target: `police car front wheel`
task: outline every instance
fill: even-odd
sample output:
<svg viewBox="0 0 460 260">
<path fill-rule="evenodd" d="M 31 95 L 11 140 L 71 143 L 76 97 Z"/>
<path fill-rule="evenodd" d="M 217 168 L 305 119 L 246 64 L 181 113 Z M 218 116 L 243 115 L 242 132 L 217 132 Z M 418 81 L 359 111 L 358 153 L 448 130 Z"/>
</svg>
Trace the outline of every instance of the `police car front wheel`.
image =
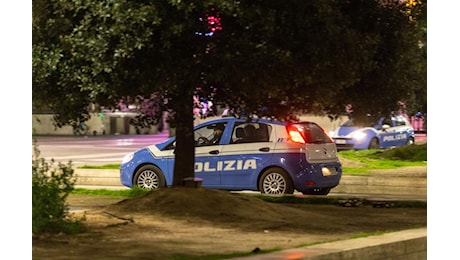
<svg viewBox="0 0 460 260">
<path fill-rule="evenodd" d="M 375 138 L 372 138 L 369 144 L 368 149 L 379 149 L 380 147 L 379 141 L 378 139 L 374 137 Z"/>
<path fill-rule="evenodd" d="M 261 193 L 265 194 L 274 195 L 293 194 L 294 190 L 293 186 L 292 181 L 289 176 L 285 171 L 280 168 L 270 168 L 263 173 L 261 177 L 259 182 L 259 186 Z"/>
<path fill-rule="evenodd" d="M 163 174 L 159 168 L 155 166 L 151 165 L 145 165 L 140 168 L 136 172 L 133 183 L 134 185 L 144 189 L 157 189 L 165 186 L 165 179 Z"/>
<path fill-rule="evenodd" d="M 415 142 L 414 138 L 409 138 L 406 143 L 406 145 L 411 145 L 415 144 Z"/>
</svg>

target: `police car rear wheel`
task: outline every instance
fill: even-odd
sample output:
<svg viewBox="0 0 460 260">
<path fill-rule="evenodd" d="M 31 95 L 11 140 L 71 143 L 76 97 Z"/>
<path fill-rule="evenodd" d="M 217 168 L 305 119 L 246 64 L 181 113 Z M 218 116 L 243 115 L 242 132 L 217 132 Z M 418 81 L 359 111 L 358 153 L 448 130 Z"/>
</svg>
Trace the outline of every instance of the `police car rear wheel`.
<svg viewBox="0 0 460 260">
<path fill-rule="evenodd" d="M 259 182 L 259 186 L 261 193 L 265 194 L 274 195 L 293 194 L 294 190 L 292 182 L 288 174 L 283 170 L 279 168 L 271 168 L 266 171 L 262 175 Z"/>
<path fill-rule="evenodd" d="M 151 165 L 145 165 L 138 170 L 135 175 L 134 181 L 134 185 L 144 189 L 157 189 L 165 186 L 165 182 L 164 177 L 161 171 L 158 167 Z"/>
</svg>

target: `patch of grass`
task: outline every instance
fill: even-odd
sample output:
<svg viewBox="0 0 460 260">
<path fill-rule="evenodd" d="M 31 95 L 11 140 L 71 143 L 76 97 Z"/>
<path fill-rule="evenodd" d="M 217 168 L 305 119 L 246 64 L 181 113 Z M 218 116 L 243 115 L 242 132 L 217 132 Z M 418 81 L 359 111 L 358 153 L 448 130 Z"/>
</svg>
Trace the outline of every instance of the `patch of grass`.
<svg viewBox="0 0 460 260">
<path fill-rule="evenodd" d="M 120 169 L 120 164 L 108 164 L 100 166 L 85 165 L 77 167 L 77 168 L 82 169 L 118 169 L 116 170 Z"/>
<path fill-rule="evenodd" d="M 382 150 L 353 150 L 341 151 L 339 154 L 339 159 L 343 160 L 344 159 L 359 162 L 361 166 L 357 167 L 349 167 L 345 164 L 343 164 L 343 172 L 352 175 L 361 175 L 368 172 L 369 170 L 384 169 L 392 169 L 411 166 L 426 166 L 427 162 L 427 143 L 422 145 L 413 145 L 390 149 Z"/>
<path fill-rule="evenodd" d="M 413 145 L 405 146 L 397 148 L 384 150 L 380 151 L 376 151 L 375 153 L 368 155 L 372 158 L 377 159 L 387 159 L 403 161 L 418 162 L 427 162 L 427 144 L 423 144 L 421 145 Z"/>
<path fill-rule="evenodd" d="M 134 188 L 124 190 L 120 190 L 100 189 L 87 189 L 77 188 L 75 189 L 70 193 L 75 194 L 85 195 L 100 196 L 111 196 L 128 197 L 126 198 L 141 196 L 150 192 L 152 191 L 144 189 L 137 187 L 132 187 Z"/>
</svg>

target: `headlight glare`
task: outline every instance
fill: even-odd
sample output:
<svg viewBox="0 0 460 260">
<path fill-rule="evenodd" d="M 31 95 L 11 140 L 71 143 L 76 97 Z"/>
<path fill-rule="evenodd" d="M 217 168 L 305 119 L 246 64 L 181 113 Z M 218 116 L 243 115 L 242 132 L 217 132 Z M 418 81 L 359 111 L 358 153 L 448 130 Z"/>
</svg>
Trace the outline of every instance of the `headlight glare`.
<svg viewBox="0 0 460 260">
<path fill-rule="evenodd" d="M 363 140 L 366 136 L 366 133 L 364 132 L 357 132 L 359 133 L 355 133 L 353 136 L 353 138 L 359 141 Z"/>
<path fill-rule="evenodd" d="M 128 162 L 131 161 L 134 155 L 134 153 L 128 153 L 130 154 L 125 155 L 122 161 L 122 165 L 123 164 Z"/>
</svg>

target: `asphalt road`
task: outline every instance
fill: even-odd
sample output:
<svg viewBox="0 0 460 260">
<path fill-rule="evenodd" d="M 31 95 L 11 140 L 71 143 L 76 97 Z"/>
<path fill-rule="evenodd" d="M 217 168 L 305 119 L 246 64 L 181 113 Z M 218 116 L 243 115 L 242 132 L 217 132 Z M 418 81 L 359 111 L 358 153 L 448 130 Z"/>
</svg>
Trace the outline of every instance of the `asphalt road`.
<svg viewBox="0 0 460 260">
<path fill-rule="evenodd" d="M 415 144 L 423 144 L 427 143 L 427 134 L 425 133 L 416 133 L 415 136 Z"/>
<path fill-rule="evenodd" d="M 53 159 L 57 162 L 67 163 L 68 161 L 72 161 L 72 165 L 76 166 L 89 165 L 95 166 L 109 164 L 120 164 L 124 156 L 129 153 L 149 145 L 161 142 L 168 138 L 168 131 L 154 135 L 114 135 L 92 136 L 35 136 L 40 153 L 40 157 L 44 158 L 48 161 Z"/>
</svg>

